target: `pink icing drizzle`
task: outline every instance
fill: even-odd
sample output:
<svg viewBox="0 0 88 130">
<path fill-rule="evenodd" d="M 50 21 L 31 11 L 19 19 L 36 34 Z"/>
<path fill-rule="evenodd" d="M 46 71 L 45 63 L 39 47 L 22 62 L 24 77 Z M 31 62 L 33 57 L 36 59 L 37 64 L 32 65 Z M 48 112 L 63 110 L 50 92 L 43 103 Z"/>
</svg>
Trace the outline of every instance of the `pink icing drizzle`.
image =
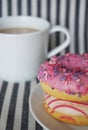
<svg viewBox="0 0 88 130">
<path fill-rule="evenodd" d="M 88 115 L 84 108 L 86 107 L 86 109 L 88 105 L 88 103 L 86 102 L 83 103 L 81 102 L 70 101 L 58 99 L 52 96 L 49 96 L 49 98 L 48 96 L 49 94 L 45 93 L 44 97 L 45 101 L 50 108 L 52 104 L 53 105 L 51 113 L 54 113 L 52 112 L 56 111 L 56 109 L 65 107 L 66 108 L 72 109 L 81 113 L 87 117 L 88 119 Z M 46 100 L 46 96 L 47 98 L 48 97 L 48 98 Z M 87 105 L 87 106 L 86 106 L 86 105 Z"/>
<path fill-rule="evenodd" d="M 54 110 L 61 107 L 65 107 L 73 109 L 77 111 L 78 111 L 84 115 L 88 118 L 87 114 L 82 110 L 76 107 L 70 105 L 66 105 L 65 103 L 65 105 L 63 104 L 64 105 L 59 105 L 54 107 L 53 110 Z"/>
</svg>

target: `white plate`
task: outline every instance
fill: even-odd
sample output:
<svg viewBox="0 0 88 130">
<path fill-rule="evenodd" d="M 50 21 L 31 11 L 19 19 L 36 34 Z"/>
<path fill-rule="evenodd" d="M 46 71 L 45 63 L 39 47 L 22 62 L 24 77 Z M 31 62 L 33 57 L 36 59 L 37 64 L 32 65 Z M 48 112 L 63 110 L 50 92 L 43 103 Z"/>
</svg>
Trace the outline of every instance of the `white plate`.
<svg viewBox="0 0 88 130">
<path fill-rule="evenodd" d="M 61 122 L 51 117 L 45 110 L 43 106 L 43 91 L 41 89 L 40 84 L 37 84 L 32 92 L 30 96 L 29 102 L 30 108 L 31 111 L 33 116 L 38 123 L 44 128 L 50 130 L 88 130 L 88 126 L 77 126 L 71 125 L 64 123 Z"/>
</svg>

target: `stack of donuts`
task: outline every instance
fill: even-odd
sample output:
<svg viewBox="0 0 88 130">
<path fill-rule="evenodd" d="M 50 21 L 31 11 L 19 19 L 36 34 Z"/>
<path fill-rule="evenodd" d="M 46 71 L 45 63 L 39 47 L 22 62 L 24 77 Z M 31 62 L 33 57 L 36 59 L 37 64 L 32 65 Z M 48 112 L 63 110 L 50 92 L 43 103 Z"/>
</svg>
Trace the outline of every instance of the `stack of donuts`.
<svg viewBox="0 0 88 130">
<path fill-rule="evenodd" d="M 55 56 L 51 58 L 52 59 L 46 61 L 40 66 L 38 74 L 38 79 L 40 82 L 42 90 L 43 88 L 44 94 L 44 107 L 45 109 L 51 116 L 60 121 L 76 125 L 88 125 L 88 54 L 77 54 L 67 53 L 67 54 L 59 56 Z"/>
</svg>

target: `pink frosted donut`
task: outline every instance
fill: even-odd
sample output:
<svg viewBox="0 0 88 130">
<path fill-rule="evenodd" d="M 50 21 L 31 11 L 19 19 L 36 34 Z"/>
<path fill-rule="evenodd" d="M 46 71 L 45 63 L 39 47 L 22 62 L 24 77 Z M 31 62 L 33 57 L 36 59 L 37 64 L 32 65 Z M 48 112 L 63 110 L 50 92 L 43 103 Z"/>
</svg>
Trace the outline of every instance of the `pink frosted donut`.
<svg viewBox="0 0 88 130">
<path fill-rule="evenodd" d="M 56 56 L 52 57 L 49 61 L 45 61 L 40 67 L 38 75 L 38 78 L 42 85 L 43 82 L 43 86 L 44 91 L 49 92 L 49 88 L 48 90 L 46 85 L 47 85 L 51 88 L 53 92 L 54 88 L 55 90 L 59 92 L 63 92 L 68 95 L 72 95 L 72 97 L 75 96 L 75 94 L 77 98 L 75 100 L 78 100 L 81 101 L 81 98 L 83 95 L 83 99 L 82 101 L 88 101 L 88 54 L 75 54 L 67 53 L 67 54 L 60 56 Z M 52 92 L 49 93 L 50 95 L 51 94 Z M 46 84 L 45 87 L 44 84 L 45 84 Z M 72 98 L 73 101 L 74 99 Z"/>
</svg>

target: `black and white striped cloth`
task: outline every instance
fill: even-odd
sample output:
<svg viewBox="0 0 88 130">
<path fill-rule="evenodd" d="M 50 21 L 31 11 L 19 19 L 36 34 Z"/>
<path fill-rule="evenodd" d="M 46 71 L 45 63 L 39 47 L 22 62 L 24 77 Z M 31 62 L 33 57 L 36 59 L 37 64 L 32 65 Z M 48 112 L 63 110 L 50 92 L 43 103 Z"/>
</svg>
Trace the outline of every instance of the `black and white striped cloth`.
<svg viewBox="0 0 88 130">
<path fill-rule="evenodd" d="M 79 53 L 83 53 L 88 52 L 88 0 L 0 0 L 0 17 L 12 16 L 17 15 L 29 15 L 41 17 L 44 19 L 48 20 L 51 24 L 53 26 L 58 24 L 65 27 L 69 30 L 71 37 L 71 42 L 70 46 L 63 51 L 62 54 L 66 52 Z M 11 83 L 4 81 L 0 81 L 0 130 L 43 130 L 43 129 L 34 119 L 31 114 L 28 103 L 30 95 L 32 88 L 37 82 L 37 80 L 33 80 L 25 83 Z M 49 48 L 49 50 L 62 43 L 64 39 L 64 35 L 57 33 L 50 37 Z"/>
<path fill-rule="evenodd" d="M 0 81 L 0 130 L 43 130 L 43 128 L 36 122 L 31 114 L 29 106 L 29 97 L 31 92 L 33 88 L 37 82 L 37 80 L 33 80 L 33 81 L 30 82 L 30 81 L 23 83 L 25 82 L 19 83 L 11 83 L 4 81 Z"/>
</svg>

